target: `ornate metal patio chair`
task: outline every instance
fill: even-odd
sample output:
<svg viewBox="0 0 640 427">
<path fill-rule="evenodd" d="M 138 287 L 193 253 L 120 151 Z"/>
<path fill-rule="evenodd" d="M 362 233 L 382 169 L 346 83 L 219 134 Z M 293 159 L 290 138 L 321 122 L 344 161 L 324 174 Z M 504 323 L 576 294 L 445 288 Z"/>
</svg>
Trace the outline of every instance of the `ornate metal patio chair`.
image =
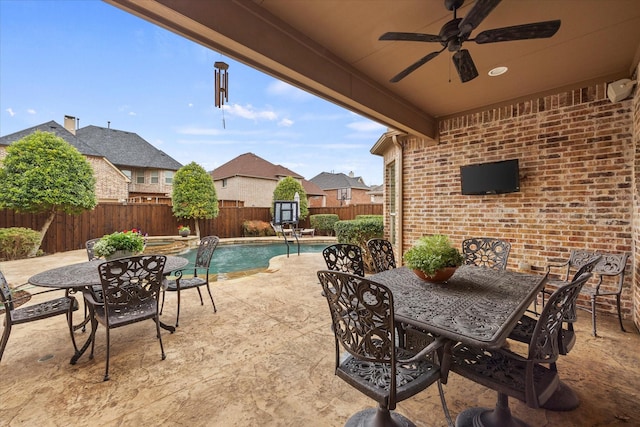
<svg viewBox="0 0 640 427">
<path fill-rule="evenodd" d="M 625 272 L 628 255 L 627 253 L 614 254 L 608 253 L 602 253 L 602 258 L 595 266 L 593 271 L 597 278 L 595 285 L 590 284 L 582 288 L 582 294 L 589 296 L 591 304 L 591 310 L 583 308 L 591 313 L 592 321 L 592 335 L 597 337 L 596 328 L 596 306 L 598 298 L 610 296 L 615 296 L 619 324 L 622 331 L 626 332 L 623 325 L 621 310 L 621 296 L 624 284 Z M 614 279 L 612 284 L 609 279 Z"/>
<path fill-rule="evenodd" d="M 544 305 L 546 297 L 552 294 L 555 289 L 568 283 L 571 277 L 575 275 L 579 269 L 596 255 L 596 251 L 580 250 L 571 250 L 569 258 L 563 262 L 556 262 L 548 263 L 545 268 L 545 272 L 549 275 L 549 279 L 545 285 L 541 292 L 542 300 L 542 305 Z"/>
<path fill-rule="evenodd" d="M 450 419 L 440 381 L 446 382 L 448 372 L 436 363 L 437 358 L 434 352 L 448 344 L 446 340 L 439 340 L 418 354 L 410 352 L 396 346 L 393 295 L 387 287 L 356 275 L 333 271 L 318 271 L 318 276 L 331 313 L 335 344 L 335 374 L 354 388 L 378 402 L 378 407 L 366 409 L 355 414 L 347 421 L 346 426 L 415 426 L 407 418 L 394 411 L 398 402 L 409 398 L 438 382 L 442 406 L 450 425 Z M 346 357 L 341 357 L 341 349 L 346 351 Z"/>
<path fill-rule="evenodd" d="M 165 280 L 164 285 L 164 291 L 162 295 L 162 302 L 160 312 L 162 314 L 165 298 L 165 292 L 177 292 L 177 304 L 176 327 L 179 327 L 179 320 L 181 301 L 181 292 L 187 289 L 196 288 L 202 305 L 204 304 L 200 287 L 206 286 L 213 308 L 215 314 L 217 310 L 212 295 L 209 283 L 209 268 L 213 254 L 219 242 L 218 236 L 208 236 L 202 238 L 198 244 L 198 250 L 196 256 L 192 277 L 185 277 L 184 273 L 192 270 L 181 270 L 173 273 L 175 279 L 171 280 Z"/>
<path fill-rule="evenodd" d="M 596 311 L 597 299 L 600 297 L 606 297 L 615 296 L 618 318 L 621 330 L 625 331 L 622 321 L 621 306 L 621 294 L 623 289 L 626 265 L 628 257 L 627 253 L 601 253 L 584 250 L 571 250 L 569 259 L 562 263 L 551 263 L 547 265 L 546 269 L 548 273 L 555 268 L 562 268 L 564 271 L 559 280 L 550 280 L 542 291 L 542 300 L 544 305 L 545 297 L 551 293 L 554 288 L 567 282 L 572 272 L 578 270 L 594 256 L 601 255 L 602 259 L 596 264 L 593 270 L 594 276 L 598 279 L 594 285 L 588 285 L 583 288 L 581 293 L 589 297 L 592 308 L 579 307 L 591 313 L 592 321 L 592 335 L 596 336 Z"/>
<path fill-rule="evenodd" d="M 102 288 L 102 300 L 98 301 L 90 288 L 84 291 L 85 303 L 89 306 L 91 321 L 91 351 L 90 358 L 93 358 L 97 328 L 99 323 L 105 326 L 107 345 L 104 381 L 109 380 L 110 336 L 110 330 L 116 328 L 151 319 L 156 322 L 156 334 L 160 344 L 162 361 L 166 358 L 160 332 L 160 324 L 158 311 L 159 295 L 162 286 L 163 274 L 166 257 L 162 255 L 143 255 L 104 262 L 98 266 Z"/>
<path fill-rule="evenodd" d="M 371 255 L 376 272 L 377 273 L 391 269 L 396 267 L 396 263 L 392 244 L 388 240 L 376 238 L 367 241 L 367 247 Z"/>
<path fill-rule="evenodd" d="M 542 310 L 528 346 L 528 353 L 526 357 L 503 348 L 497 350 L 477 348 L 460 343 L 453 348 L 451 370 L 479 384 L 497 391 L 498 397 L 496 406 L 493 412 L 487 409 L 459 414 L 456 425 L 469 425 L 485 419 L 499 420 L 505 425 L 519 425 L 515 419 L 510 424 L 511 414 L 508 404 L 508 396 L 517 398 L 532 408 L 542 408 L 558 388 L 560 381 L 556 370 L 551 366 L 546 366 L 555 363 L 559 355 L 558 336 L 562 327 L 562 323 L 570 309 L 570 304 L 582 287 L 591 277 L 592 273 L 585 273 L 576 280 L 561 287 L 553 293 Z"/>
<path fill-rule="evenodd" d="M 462 246 L 462 252 L 465 259 L 465 264 L 486 267 L 498 270 L 504 270 L 507 266 L 508 258 L 511 247 L 511 243 L 495 238 L 470 238 L 463 241 Z"/>
<path fill-rule="evenodd" d="M 78 304 L 75 298 L 67 295 L 62 297 L 43 302 L 16 307 L 16 303 L 20 302 L 20 298 L 14 298 L 11 290 L 2 272 L 0 272 L 0 301 L 5 313 L 4 329 L 0 343 L 0 362 L 1 360 L 11 332 L 13 325 L 17 325 L 61 315 L 66 315 L 72 343 L 75 351 L 78 351 L 73 331 L 72 317 L 73 311 L 78 309 Z M 38 294 L 34 294 L 27 297 L 30 298 Z M 40 293 L 46 293 L 51 291 L 44 291 Z"/>
<path fill-rule="evenodd" d="M 576 293 L 574 298 L 569 301 L 569 308 L 566 312 L 562 323 L 567 325 L 563 327 L 558 336 L 559 340 L 559 354 L 563 355 L 567 355 L 574 346 L 576 339 L 573 323 L 577 322 L 577 299 L 580 293 Z M 527 315 L 523 315 L 509 336 L 509 338 L 519 342 L 528 343 L 530 342 L 538 320 Z M 596 254 L 591 257 L 576 273 L 571 281 L 575 281 L 583 274 L 592 272 L 603 256 Z"/>
<path fill-rule="evenodd" d="M 346 272 L 363 277 L 365 276 L 363 257 L 361 248 L 359 246 L 350 244 L 334 244 L 325 248 L 322 253 L 328 269 L 334 271 Z"/>
</svg>

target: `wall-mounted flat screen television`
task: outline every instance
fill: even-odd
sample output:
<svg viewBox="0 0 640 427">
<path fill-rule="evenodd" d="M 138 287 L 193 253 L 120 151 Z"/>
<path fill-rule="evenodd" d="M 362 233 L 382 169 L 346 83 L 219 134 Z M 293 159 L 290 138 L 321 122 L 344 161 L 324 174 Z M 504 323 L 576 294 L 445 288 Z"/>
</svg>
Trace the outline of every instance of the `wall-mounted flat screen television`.
<svg viewBox="0 0 640 427">
<path fill-rule="evenodd" d="M 461 194 L 466 195 L 501 194 L 506 193 L 517 192 L 520 190 L 519 175 L 519 163 L 517 159 L 495 162 L 460 166 Z"/>
</svg>

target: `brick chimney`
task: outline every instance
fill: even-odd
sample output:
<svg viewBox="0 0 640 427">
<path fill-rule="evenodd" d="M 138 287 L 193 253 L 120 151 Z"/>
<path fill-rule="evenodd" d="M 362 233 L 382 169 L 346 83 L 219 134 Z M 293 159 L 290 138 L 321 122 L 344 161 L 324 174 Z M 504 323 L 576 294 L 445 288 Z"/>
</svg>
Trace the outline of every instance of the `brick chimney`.
<svg viewBox="0 0 640 427">
<path fill-rule="evenodd" d="M 64 118 L 64 128 L 74 135 L 76 134 L 76 118 L 72 116 L 65 115 Z"/>
</svg>

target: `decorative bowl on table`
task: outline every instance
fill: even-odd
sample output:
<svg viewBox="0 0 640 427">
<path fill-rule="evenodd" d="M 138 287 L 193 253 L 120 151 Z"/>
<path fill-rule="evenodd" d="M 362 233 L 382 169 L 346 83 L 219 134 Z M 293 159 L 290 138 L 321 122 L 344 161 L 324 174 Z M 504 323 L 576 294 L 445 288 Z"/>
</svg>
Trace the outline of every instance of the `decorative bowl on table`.
<svg viewBox="0 0 640 427">
<path fill-rule="evenodd" d="M 433 275 L 428 275 L 420 270 L 414 269 L 414 273 L 420 278 L 425 281 L 433 283 L 440 283 L 445 282 L 454 274 L 458 267 L 448 267 L 436 271 Z"/>
<path fill-rule="evenodd" d="M 418 276 L 424 280 L 432 282 L 443 282 L 450 278 L 458 267 L 463 264 L 464 258 L 458 249 L 452 245 L 447 236 L 436 234 L 434 235 L 424 236 L 417 240 L 411 248 L 405 252 L 403 257 L 405 265 L 413 270 Z"/>
</svg>

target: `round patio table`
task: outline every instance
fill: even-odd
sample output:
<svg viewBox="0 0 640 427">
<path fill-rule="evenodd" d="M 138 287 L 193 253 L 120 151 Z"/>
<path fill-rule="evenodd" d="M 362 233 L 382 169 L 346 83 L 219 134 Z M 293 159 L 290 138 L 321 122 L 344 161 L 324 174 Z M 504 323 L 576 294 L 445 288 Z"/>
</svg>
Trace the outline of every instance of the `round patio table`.
<svg viewBox="0 0 640 427">
<path fill-rule="evenodd" d="M 63 289 L 69 292 L 80 292 L 84 289 L 91 286 L 101 286 L 101 280 L 97 267 L 104 262 L 104 260 L 92 260 L 51 269 L 42 272 L 30 277 L 27 281 L 32 285 L 41 287 Z M 163 271 L 164 275 L 168 275 L 172 272 L 183 268 L 189 264 L 189 260 L 183 257 L 167 255 L 165 266 Z M 90 345 L 91 339 L 89 338 L 85 343 L 80 350 L 77 351 L 71 359 L 71 364 L 75 364 Z M 173 333 L 176 327 L 159 322 L 161 327 Z"/>
</svg>

